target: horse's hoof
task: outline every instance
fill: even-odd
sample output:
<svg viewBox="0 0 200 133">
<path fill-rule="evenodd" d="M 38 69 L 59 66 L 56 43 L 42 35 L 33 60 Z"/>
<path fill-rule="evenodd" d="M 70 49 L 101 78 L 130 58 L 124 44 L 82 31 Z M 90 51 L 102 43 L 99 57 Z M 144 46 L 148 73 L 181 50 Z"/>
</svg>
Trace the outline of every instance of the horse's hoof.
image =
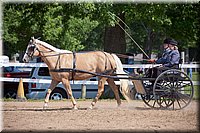
<svg viewBox="0 0 200 133">
<path fill-rule="evenodd" d="M 48 104 L 46 102 L 43 107 L 43 109 L 47 109 L 48 108 Z"/>
<path fill-rule="evenodd" d="M 89 108 L 88 106 L 88 110 L 92 110 L 93 108 L 92 104 Z"/>
<path fill-rule="evenodd" d="M 73 110 L 78 110 L 78 108 L 73 108 Z"/>
<path fill-rule="evenodd" d="M 75 106 L 71 109 L 73 110 L 77 110 L 79 109 Z"/>
<path fill-rule="evenodd" d="M 117 107 L 121 107 L 121 104 L 118 104 Z"/>
<path fill-rule="evenodd" d="M 117 108 L 118 109 L 123 109 L 123 107 L 118 105 Z"/>
</svg>

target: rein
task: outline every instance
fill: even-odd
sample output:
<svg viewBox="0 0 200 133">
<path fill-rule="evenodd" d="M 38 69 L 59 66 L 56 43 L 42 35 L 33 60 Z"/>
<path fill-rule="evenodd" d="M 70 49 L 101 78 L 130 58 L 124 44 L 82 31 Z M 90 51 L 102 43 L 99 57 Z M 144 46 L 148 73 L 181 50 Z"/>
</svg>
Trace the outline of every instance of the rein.
<svg viewBox="0 0 200 133">
<path fill-rule="evenodd" d="M 70 53 L 59 53 L 55 54 L 49 55 L 44 56 L 46 55 L 41 55 L 41 57 L 48 57 L 55 56 L 59 56 L 63 54 L 72 54 Z M 46 53 L 55 52 L 53 50 L 47 51 L 42 51 L 37 48 L 36 51 L 37 49 L 39 53 Z"/>
<path fill-rule="evenodd" d="M 59 56 L 65 54 L 73 54 L 74 59 L 75 57 L 75 52 L 69 53 L 65 52 L 67 53 L 62 52 L 64 53 L 60 53 L 48 55 L 44 55 L 40 54 L 42 56 L 40 57 L 44 57 Z M 113 53 L 116 54 L 118 57 L 123 58 L 128 58 L 133 57 L 131 58 L 136 59 L 148 61 L 148 59 L 146 59 L 134 58 L 134 56 L 131 56 L 123 54 Z M 39 50 L 36 46 L 36 48 L 32 54 L 30 55 L 26 54 L 30 57 L 33 56 L 34 53 L 37 49 L 39 53 L 46 53 L 55 52 L 53 50 L 47 51 L 43 51 Z M 149 58 L 146 54 L 145 52 L 144 54 Z M 73 64 L 73 68 L 75 68 L 75 67 Z M 74 64 L 74 60 L 73 63 Z"/>
<path fill-rule="evenodd" d="M 118 57 L 123 58 L 128 58 L 133 57 L 131 58 L 141 60 L 148 61 L 150 60 L 148 59 L 135 58 L 134 56 L 131 56 L 123 54 L 116 54 Z"/>
<path fill-rule="evenodd" d="M 116 54 L 118 57 L 123 58 L 128 58 L 132 57 L 134 59 L 142 60 L 147 61 L 150 59 L 146 59 L 136 58 L 133 56 L 123 54 L 113 53 Z M 58 56 L 65 54 L 73 54 L 74 57 L 76 56 L 74 54 L 77 52 L 72 52 L 74 53 L 61 53 L 49 55 L 43 56 L 45 55 L 41 55 L 41 57 L 45 57 Z M 46 53 L 53 52 L 53 50 L 51 51 L 47 51 L 43 52 L 45 51 L 40 51 L 38 48 L 37 50 L 42 53 Z"/>
<path fill-rule="evenodd" d="M 112 54 L 116 54 L 118 57 L 123 58 L 128 58 L 133 57 L 131 58 L 136 59 L 148 61 L 150 59 L 146 59 L 136 58 L 133 56 L 123 54 L 114 53 Z M 72 52 L 74 53 L 61 53 L 49 55 L 44 56 L 43 54 L 42 57 L 48 57 L 55 56 L 59 56 L 65 54 L 73 54 L 77 52 Z M 54 52 L 53 51 L 49 51 L 45 52 L 37 50 L 42 53 Z"/>
<path fill-rule="evenodd" d="M 57 53 L 59 54 L 46 55 L 47 56 L 41 55 L 41 57 L 45 57 L 58 56 L 65 54 L 73 54 L 71 53 Z M 45 52 L 41 51 L 39 52 L 43 53 Z M 47 51 L 46 53 L 48 53 Z M 49 50 L 49 52 L 50 52 L 50 51 Z"/>
</svg>

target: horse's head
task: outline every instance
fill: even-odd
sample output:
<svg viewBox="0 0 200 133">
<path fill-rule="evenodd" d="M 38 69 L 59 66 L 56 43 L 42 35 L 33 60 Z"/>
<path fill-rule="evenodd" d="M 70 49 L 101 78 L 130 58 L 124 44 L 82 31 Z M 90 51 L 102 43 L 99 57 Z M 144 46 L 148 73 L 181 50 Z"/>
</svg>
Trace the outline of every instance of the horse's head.
<svg viewBox="0 0 200 133">
<path fill-rule="evenodd" d="M 29 62 L 29 59 L 30 61 L 33 57 L 38 56 L 39 56 L 39 52 L 37 46 L 36 39 L 33 37 L 31 37 L 31 40 L 29 42 L 25 53 L 23 59 L 24 62 Z"/>
</svg>

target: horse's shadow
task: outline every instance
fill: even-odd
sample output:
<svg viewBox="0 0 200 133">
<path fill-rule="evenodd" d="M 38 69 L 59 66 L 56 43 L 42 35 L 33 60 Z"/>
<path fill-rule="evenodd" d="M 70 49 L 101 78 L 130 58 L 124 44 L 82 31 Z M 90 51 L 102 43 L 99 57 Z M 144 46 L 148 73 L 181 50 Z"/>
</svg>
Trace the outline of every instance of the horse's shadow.
<svg viewBox="0 0 200 133">
<path fill-rule="evenodd" d="M 135 107 L 136 110 L 158 110 L 156 109 L 145 107 Z"/>
<path fill-rule="evenodd" d="M 51 112 L 56 111 L 78 111 L 91 110 L 95 110 L 100 109 L 96 107 L 96 108 L 91 109 L 84 107 L 79 107 L 78 109 L 74 109 L 71 107 L 62 107 L 60 108 L 23 108 L 7 109 L 2 109 L 2 111 L 14 111 L 12 112 L 17 111 L 35 111 L 42 112 L 53 111 Z M 133 109 L 134 110 L 167 110 L 165 109 L 159 108 L 155 108 L 139 107 L 134 107 L 134 109 L 132 108 L 127 108 L 131 110 Z"/>
<path fill-rule="evenodd" d="M 73 110 L 71 111 L 80 110 L 91 110 L 88 108 L 82 108 L 74 109 L 70 107 L 67 107 L 63 108 L 44 108 L 46 109 L 42 108 L 24 108 L 10 109 L 4 109 L 1 111 L 42 111 L 40 112 L 47 111 L 60 111 Z"/>
<path fill-rule="evenodd" d="M 143 107 L 135 107 L 136 110 L 173 110 L 171 109 L 166 108 L 162 108 L 160 107 L 161 108 L 157 108 Z"/>
</svg>

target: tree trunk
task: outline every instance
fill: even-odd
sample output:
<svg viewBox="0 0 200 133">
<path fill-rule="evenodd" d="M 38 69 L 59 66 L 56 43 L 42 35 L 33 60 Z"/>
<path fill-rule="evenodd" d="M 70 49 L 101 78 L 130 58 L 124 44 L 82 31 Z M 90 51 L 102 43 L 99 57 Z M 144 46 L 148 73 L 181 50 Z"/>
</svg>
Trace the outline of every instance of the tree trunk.
<svg viewBox="0 0 200 133">
<path fill-rule="evenodd" d="M 148 30 L 148 35 L 145 47 L 145 50 L 147 54 L 149 57 L 150 59 L 151 57 L 152 49 L 152 45 L 155 38 L 155 34 L 152 30 Z M 143 58 L 146 59 L 147 58 L 143 53 Z"/>
<path fill-rule="evenodd" d="M 122 27 L 125 29 L 125 26 L 120 20 L 119 24 L 122 26 L 120 27 L 117 23 L 114 27 L 106 27 L 104 37 L 104 51 L 114 53 L 124 53 L 126 52 L 126 48 L 125 33 L 122 29 L 121 27 Z M 125 14 L 121 12 L 119 16 L 121 20 L 125 21 Z"/>
</svg>

